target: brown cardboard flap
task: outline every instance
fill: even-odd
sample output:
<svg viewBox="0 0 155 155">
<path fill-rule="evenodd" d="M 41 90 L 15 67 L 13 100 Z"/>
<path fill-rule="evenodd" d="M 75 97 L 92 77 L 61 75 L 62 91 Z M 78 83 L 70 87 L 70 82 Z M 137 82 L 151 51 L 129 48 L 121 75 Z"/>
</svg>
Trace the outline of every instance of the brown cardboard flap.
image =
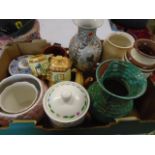
<svg viewBox="0 0 155 155">
<path fill-rule="evenodd" d="M 17 43 L 17 45 L 22 54 L 35 54 L 42 53 L 44 49 L 50 45 L 50 43 L 49 43 L 45 40 L 41 40 L 37 39 L 39 40 L 34 40 L 31 42 L 21 42 Z"/>
<path fill-rule="evenodd" d="M 8 75 L 8 69 L 10 61 L 20 55 L 21 55 L 20 50 L 19 52 L 18 48 L 16 44 L 11 44 L 9 45 L 4 48 L 0 57 L 0 81 Z"/>
<path fill-rule="evenodd" d="M 0 57 L 0 81 L 6 77 L 8 73 L 8 68 L 9 64 L 10 60 L 9 62 L 10 59 L 7 52 L 3 52 Z"/>
<path fill-rule="evenodd" d="M 2 53 L 7 53 L 9 57 L 9 61 L 10 61 L 21 55 L 21 53 L 16 43 L 11 44 L 8 45 L 4 48 L 4 52 Z"/>
</svg>

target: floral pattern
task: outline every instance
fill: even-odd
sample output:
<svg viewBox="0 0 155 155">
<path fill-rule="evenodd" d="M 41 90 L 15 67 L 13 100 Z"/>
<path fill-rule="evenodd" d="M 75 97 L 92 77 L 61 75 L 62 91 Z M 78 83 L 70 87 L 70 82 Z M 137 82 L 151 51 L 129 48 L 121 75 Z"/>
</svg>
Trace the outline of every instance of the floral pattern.
<svg viewBox="0 0 155 155">
<path fill-rule="evenodd" d="M 75 114 L 71 115 L 67 115 L 63 116 L 59 114 L 55 111 L 54 111 L 50 102 L 50 99 L 51 95 L 57 87 L 60 87 L 64 84 L 56 86 L 53 90 L 52 89 L 48 95 L 47 100 L 47 104 L 49 109 L 51 113 L 55 115 L 56 117 L 66 119 L 72 119 L 76 117 L 79 117 L 86 109 L 88 105 L 88 100 L 86 94 L 85 96 L 85 100 L 83 105 L 81 109 L 81 111 L 77 111 Z M 65 82 L 65 85 L 73 85 L 73 86 L 78 88 L 79 89 L 84 93 L 85 93 L 83 89 L 80 89 L 82 88 L 78 86 L 73 84 L 66 84 Z"/>
<path fill-rule="evenodd" d="M 102 46 L 100 41 L 96 35 L 96 29 L 87 29 L 79 28 L 78 34 L 73 37 L 70 42 L 69 51 L 70 57 L 72 60 L 75 66 L 79 69 L 83 71 L 88 71 L 92 70 L 92 69 L 96 64 L 99 60 L 101 55 L 102 50 Z"/>
</svg>

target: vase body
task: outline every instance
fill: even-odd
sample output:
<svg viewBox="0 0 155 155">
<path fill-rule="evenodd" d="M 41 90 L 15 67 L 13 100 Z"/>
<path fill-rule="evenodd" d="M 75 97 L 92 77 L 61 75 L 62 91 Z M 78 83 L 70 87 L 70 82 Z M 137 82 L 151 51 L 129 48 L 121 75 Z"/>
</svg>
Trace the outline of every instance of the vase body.
<svg viewBox="0 0 155 155">
<path fill-rule="evenodd" d="M 74 36 L 73 37 L 70 42 L 69 49 L 69 55 L 72 61 L 74 66 L 82 71 L 91 71 L 96 65 L 96 64 L 99 60 L 101 56 L 102 50 L 102 45 L 100 40 L 96 35 L 96 31 L 97 27 L 96 26 L 92 27 L 91 23 L 89 28 L 89 24 L 88 23 L 88 27 L 84 27 L 80 25 L 78 25 L 78 33 Z"/>
<path fill-rule="evenodd" d="M 132 111 L 133 107 L 133 99 L 137 98 L 142 95 L 145 91 L 147 86 L 147 82 L 145 77 L 141 71 L 133 65 L 132 64 L 121 61 L 111 60 L 110 62 L 109 60 L 104 62 L 97 68 L 96 75 L 97 81 L 92 84 L 88 89 L 89 94 L 91 99 L 91 108 L 92 116 L 98 121 L 107 123 L 115 119 L 116 118 L 122 117 L 127 115 Z"/>
</svg>

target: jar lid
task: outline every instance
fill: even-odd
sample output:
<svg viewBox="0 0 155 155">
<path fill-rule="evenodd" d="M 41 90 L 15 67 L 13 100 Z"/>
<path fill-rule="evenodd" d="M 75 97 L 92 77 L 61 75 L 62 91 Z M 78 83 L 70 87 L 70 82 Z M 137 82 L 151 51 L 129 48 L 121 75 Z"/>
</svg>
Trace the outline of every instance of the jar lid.
<svg viewBox="0 0 155 155">
<path fill-rule="evenodd" d="M 61 82 L 54 85 L 47 91 L 44 97 L 43 103 L 44 105 L 44 109 L 47 115 L 53 120 L 61 122 L 72 122 L 77 120 L 83 117 L 87 112 L 89 108 L 90 103 L 90 99 L 88 94 L 84 87 L 74 82 L 66 81 L 65 82 Z"/>
<path fill-rule="evenodd" d="M 65 71 L 69 69 L 70 67 L 71 69 L 71 60 L 69 58 L 60 56 L 55 56 L 51 58 L 51 61 L 50 70 L 55 71 Z"/>
</svg>

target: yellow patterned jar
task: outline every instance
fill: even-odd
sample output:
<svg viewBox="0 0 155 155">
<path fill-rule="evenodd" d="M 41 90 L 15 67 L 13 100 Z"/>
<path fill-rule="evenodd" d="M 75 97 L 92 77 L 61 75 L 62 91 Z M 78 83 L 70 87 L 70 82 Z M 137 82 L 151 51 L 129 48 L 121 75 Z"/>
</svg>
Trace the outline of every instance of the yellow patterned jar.
<svg viewBox="0 0 155 155">
<path fill-rule="evenodd" d="M 52 85 L 58 82 L 63 81 L 70 81 L 71 79 L 71 68 L 72 64 L 70 59 L 66 57 L 60 56 L 53 56 L 51 59 L 48 75 L 48 79 L 50 83 L 50 85 Z"/>
</svg>

